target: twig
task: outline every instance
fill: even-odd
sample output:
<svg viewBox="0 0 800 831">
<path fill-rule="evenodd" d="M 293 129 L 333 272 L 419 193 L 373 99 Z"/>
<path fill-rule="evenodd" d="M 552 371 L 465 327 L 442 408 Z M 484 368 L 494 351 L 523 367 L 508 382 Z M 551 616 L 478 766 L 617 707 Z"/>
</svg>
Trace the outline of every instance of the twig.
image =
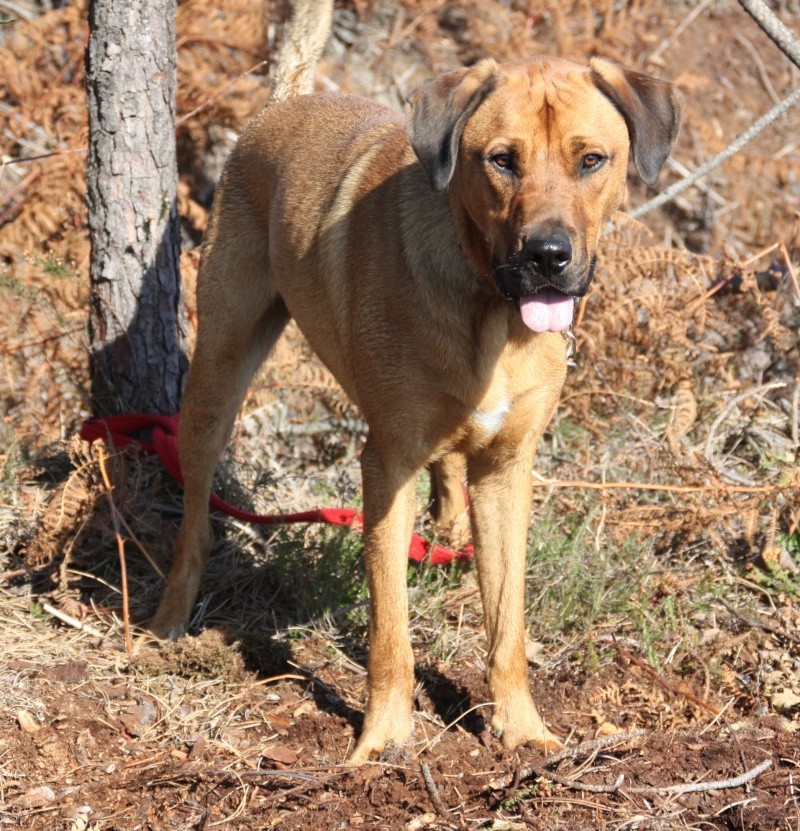
<svg viewBox="0 0 800 831">
<path fill-rule="evenodd" d="M 28 163 L 33 161 L 37 161 L 68 154 L 79 153 L 88 153 L 88 147 L 81 147 L 77 148 L 66 148 L 26 157 L 11 159 L 3 162 L 4 167 L 16 164 Z"/>
<path fill-rule="evenodd" d="M 624 780 L 624 775 L 619 775 L 612 785 L 608 785 L 585 783 L 578 780 L 572 780 L 555 773 L 533 765 L 530 771 L 541 778 L 549 780 L 568 788 L 593 793 L 616 793 L 620 788 Z"/>
<path fill-rule="evenodd" d="M 592 740 L 585 741 L 573 747 L 569 747 L 545 759 L 541 765 L 520 768 L 512 775 L 499 782 L 493 783 L 492 788 L 506 790 L 516 783 L 535 775 L 550 777 L 550 773 L 543 771 L 548 767 L 566 759 L 580 756 L 589 755 L 610 747 L 623 744 L 631 740 L 645 735 L 646 731 L 640 728 L 635 728 L 630 730 Z M 560 780 L 552 779 L 560 784 Z"/>
<path fill-rule="evenodd" d="M 0 355 L 11 354 L 24 349 L 37 346 L 41 346 L 52 341 L 57 340 L 82 331 L 85 327 L 81 326 L 62 332 L 48 336 L 36 341 L 30 341 L 17 344 L 0 349 Z M 2 221 L 2 217 L 0 217 L 0 224 Z"/>
<path fill-rule="evenodd" d="M 634 787 L 625 789 L 625 793 L 645 795 L 679 795 L 683 794 L 735 788 L 750 782 L 773 765 L 770 759 L 740 775 L 729 779 L 706 782 L 685 783 L 668 786 L 654 787 Z M 532 772 L 541 778 L 546 779 L 573 790 L 580 790 L 593 793 L 615 793 L 620 790 L 624 779 L 624 775 L 619 775 L 612 785 L 604 785 L 585 783 L 578 780 L 572 780 L 541 768 L 533 767 Z"/>
<path fill-rule="evenodd" d="M 720 483 L 715 485 L 677 486 L 653 483 L 624 481 L 618 482 L 592 482 L 576 480 L 555 480 L 543 479 L 533 479 L 532 486 L 537 487 L 572 488 L 591 490 L 618 490 L 623 489 L 679 493 L 714 493 L 712 492 L 766 494 L 785 489 L 785 486 L 736 486 Z"/>
<path fill-rule="evenodd" d="M 740 4 L 774 43 L 796 66 L 800 67 L 800 39 L 795 36 L 769 8 L 763 0 L 739 0 Z"/>
<path fill-rule="evenodd" d="M 152 568 L 162 581 L 166 581 L 166 575 L 136 536 L 123 516 L 120 514 L 116 515 L 129 536 L 129 539 L 135 544 Z"/>
<path fill-rule="evenodd" d="M 704 10 L 709 7 L 714 0 L 702 0 L 666 38 L 662 40 L 656 49 L 648 57 L 648 61 L 656 62 L 661 56 L 672 44 L 691 24 Z"/>
<path fill-rule="evenodd" d="M 483 707 L 491 707 L 495 706 L 495 702 L 483 702 L 473 706 L 462 713 L 456 718 L 448 724 L 438 733 L 431 739 L 415 754 L 415 758 L 417 758 L 435 744 L 441 737 L 446 732 L 472 712 Z"/>
<path fill-rule="evenodd" d="M 126 561 L 124 546 L 125 541 L 120 531 L 120 526 L 118 514 L 115 506 L 112 494 L 113 487 L 110 481 L 106 467 L 104 450 L 102 444 L 98 443 L 98 459 L 109 505 L 117 544 L 121 573 L 121 585 L 124 634 L 126 651 L 129 661 L 133 661 L 133 646 L 130 625 L 129 602 Z"/>
<path fill-rule="evenodd" d="M 682 696 L 693 703 L 705 709 L 715 715 L 719 715 L 719 710 L 708 704 L 693 694 L 675 687 L 667 682 L 651 665 L 621 647 L 613 640 L 612 645 L 615 649 L 620 657 L 628 661 L 641 669 L 661 686 L 668 691 L 676 695 Z"/>
<path fill-rule="evenodd" d="M 781 242 L 779 246 L 782 254 L 795 290 L 796 298 L 800 301 L 800 284 L 795 266 L 789 254 L 785 243 Z"/>
<path fill-rule="evenodd" d="M 41 168 L 36 168 L 31 171 L 12 187 L 7 191 L 0 195 L 0 204 L 4 205 L 14 199 L 18 194 L 24 190 L 41 176 Z"/>
<path fill-rule="evenodd" d="M 779 104 L 781 99 L 777 94 L 772 84 L 763 62 L 758 51 L 750 41 L 743 35 L 739 33 L 735 35 L 736 41 L 741 44 L 750 55 L 756 66 L 762 84 L 772 100 L 774 104 Z"/>
<path fill-rule="evenodd" d="M 737 405 L 750 397 L 757 396 L 763 397 L 769 391 L 787 386 L 784 382 L 771 382 L 771 383 L 754 386 L 735 396 L 727 403 L 723 410 L 713 422 L 709 430 L 703 454 L 710 464 L 717 468 L 714 458 L 714 444 L 718 429 L 730 415 Z M 730 476 L 732 472 L 726 471 L 719 465 L 720 472 Z"/>
<path fill-rule="evenodd" d="M 544 765 L 548 767 L 568 758 L 575 758 L 579 756 L 587 756 L 604 749 L 628 742 L 634 739 L 644 736 L 647 732 L 642 728 L 632 728 L 632 729 L 590 740 L 585 741 L 575 746 L 566 748 L 556 754 L 547 757 Z"/>
<path fill-rule="evenodd" d="M 781 243 L 774 243 L 758 252 L 745 261 L 738 263 L 736 268 L 731 270 L 730 274 L 724 279 L 717 282 L 709 289 L 687 304 L 685 311 L 687 317 L 692 314 L 699 307 L 729 284 L 734 278 L 751 265 L 763 257 L 772 252 L 780 247 Z"/>
<path fill-rule="evenodd" d="M 443 818 L 449 818 L 449 813 L 441 798 L 436 784 L 434 780 L 428 764 L 424 762 L 420 765 L 423 778 L 427 789 L 437 813 Z"/>
<path fill-rule="evenodd" d="M 187 121 L 210 106 L 215 101 L 229 90 L 245 76 L 265 66 L 269 63 L 267 60 L 262 60 L 250 67 L 246 70 L 235 77 L 231 82 L 227 84 L 210 97 L 204 102 L 193 109 L 176 120 L 176 128 L 181 126 Z"/>
<path fill-rule="evenodd" d="M 724 149 L 695 170 L 690 176 L 680 180 L 664 190 L 658 195 L 629 212 L 629 216 L 636 219 L 667 203 L 741 150 L 741 149 L 800 101 L 800 86 L 792 92 L 779 104 L 775 106 L 736 138 Z"/>
<path fill-rule="evenodd" d="M 737 618 L 750 628 L 763 630 L 776 636 L 794 643 L 800 644 L 800 638 L 778 627 L 752 619 L 746 616 L 739 611 L 722 598 L 718 598 L 719 601 L 729 613 Z"/>
<path fill-rule="evenodd" d="M 738 787 L 751 781 L 772 766 L 772 760 L 766 760 L 757 766 L 736 777 L 724 780 L 719 780 L 707 782 L 700 782 L 660 787 L 639 787 L 625 789 L 629 793 L 648 795 L 675 795 L 733 788 Z"/>
<path fill-rule="evenodd" d="M 42 603 L 43 610 L 67 625 L 84 632 L 102 641 L 107 640 L 107 636 L 100 632 L 89 624 L 85 623 L 74 617 L 58 609 L 47 603 Z M 114 646 L 121 651 L 121 647 Z"/>
</svg>

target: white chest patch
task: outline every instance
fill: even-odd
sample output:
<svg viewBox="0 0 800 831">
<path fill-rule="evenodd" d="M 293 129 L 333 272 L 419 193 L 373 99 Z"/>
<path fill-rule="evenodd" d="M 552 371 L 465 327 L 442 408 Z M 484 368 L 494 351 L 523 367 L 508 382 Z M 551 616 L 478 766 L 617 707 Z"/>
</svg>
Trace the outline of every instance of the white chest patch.
<svg viewBox="0 0 800 831">
<path fill-rule="evenodd" d="M 503 397 L 492 410 L 476 410 L 473 416 L 473 420 L 484 432 L 486 439 L 491 438 L 499 432 L 503 425 L 510 409 L 510 404 L 507 398 Z"/>
</svg>

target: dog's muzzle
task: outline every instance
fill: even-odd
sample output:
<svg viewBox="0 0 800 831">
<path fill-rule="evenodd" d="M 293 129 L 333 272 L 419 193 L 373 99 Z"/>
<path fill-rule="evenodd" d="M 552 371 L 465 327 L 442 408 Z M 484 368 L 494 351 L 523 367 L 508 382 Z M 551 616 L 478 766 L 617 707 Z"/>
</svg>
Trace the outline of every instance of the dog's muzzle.
<svg viewBox="0 0 800 831">
<path fill-rule="evenodd" d="M 590 261 L 587 267 L 575 259 L 573 245 L 567 233 L 560 229 L 547 232 L 531 234 L 524 241 L 523 245 L 505 262 L 494 267 L 494 275 L 498 288 L 505 297 L 518 303 L 523 323 L 534 332 L 565 331 L 572 324 L 575 300 L 585 294 L 592 279 L 594 262 Z"/>
</svg>

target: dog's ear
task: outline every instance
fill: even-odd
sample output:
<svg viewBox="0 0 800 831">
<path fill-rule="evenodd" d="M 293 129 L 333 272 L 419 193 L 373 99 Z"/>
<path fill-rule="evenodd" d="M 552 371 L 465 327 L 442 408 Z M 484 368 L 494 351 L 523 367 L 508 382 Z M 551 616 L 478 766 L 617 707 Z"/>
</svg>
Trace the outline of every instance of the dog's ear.
<svg viewBox="0 0 800 831">
<path fill-rule="evenodd" d="M 595 58 L 590 61 L 592 80 L 598 88 L 614 105 L 624 118 L 629 131 L 633 160 L 639 174 L 648 185 L 652 186 L 656 183 L 659 173 L 675 142 L 680 126 L 682 103 L 679 94 L 673 85 L 647 75 L 624 69 L 606 60 Z"/>
<path fill-rule="evenodd" d="M 425 169 L 434 190 L 441 191 L 447 187 L 454 172 L 461 132 L 468 119 L 496 86 L 498 78 L 494 61 L 487 59 L 469 68 L 455 71 L 425 82 L 411 92 L 407 99 L 408 131 L 411 146 Z"/>
</svg>

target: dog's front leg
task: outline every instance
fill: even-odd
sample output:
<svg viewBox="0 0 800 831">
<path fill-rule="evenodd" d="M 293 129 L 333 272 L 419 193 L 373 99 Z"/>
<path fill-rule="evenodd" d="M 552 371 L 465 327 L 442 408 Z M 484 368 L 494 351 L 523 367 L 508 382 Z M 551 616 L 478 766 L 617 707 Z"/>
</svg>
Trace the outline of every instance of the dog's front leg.
<svg viewBox="0 0 800 831">
<path fill-rule="evenodd" d="M 410 738 L 412 727 L 413 656 L 408 633 L 408 610 L 406 580 L 408 551 L 414 518 L 414 483 L 416 471 L 407 469 L 396 449 L 382 449 L 370 437 L 361 457 L 364 500 L 364 544 L 370 599 L 370 641 L 368 665 L 368 700 L 362 734 L 351 758 L 352 762 L 364 761 L 381 752 L 389 745 L 401 746 Z"/>
<path fill-rule="evenodd" d="M 527 665 L 524 646 L 525 633 L 524 608 L 526 543 L 532 497 L 531 476 L 534 443 L 526 441 L 522 447 L 494 446 L 479 451 L 468 460 L 468 476 L 477 567 L 488 641 L 487 680 L 494 706 L 491 724 L 494 733 L 502 738 L 503 745 L 510 749 L 532 740 L 545 749 L 560 746 L 560 742 L 548 729 L 537 711 L 529 691 Z"/>
</svg>

